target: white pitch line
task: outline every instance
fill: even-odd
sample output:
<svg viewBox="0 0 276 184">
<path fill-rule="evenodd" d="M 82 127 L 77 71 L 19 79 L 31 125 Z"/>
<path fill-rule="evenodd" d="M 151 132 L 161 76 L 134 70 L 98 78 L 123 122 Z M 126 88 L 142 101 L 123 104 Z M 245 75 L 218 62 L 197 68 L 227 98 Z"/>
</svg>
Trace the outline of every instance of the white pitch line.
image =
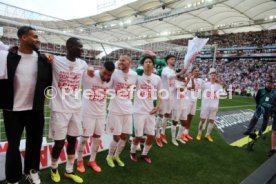
<svg viewBox="0 0 276 184">
<path fill-rule="evenodd" d="M 229 106 L 223 107 L 219 107 L 219 109 L 223 109 L 236 108 L 245 107 L 256 106 L 254 105 L 242 105 L 238 106 Z M 171 127 L 171 125 L 170 125 L 166 127 L 166 129 L 170 129 Z M 199 108 L 195 109 L 198 111 L 201 109 Z M 177 126 L 179 126 L 178 124 Z"/>
<path fill-rule="evenodd" d="M 231 106 L 219 107 L 218 110 L 220 109 L 224 109 L 235 108 L 246 107 L 255 106 L 257 105 L 242 105 L 238 106 Z M 197 111 L 201 109 L 199 108 L 196 109 Z"/>
</svg>

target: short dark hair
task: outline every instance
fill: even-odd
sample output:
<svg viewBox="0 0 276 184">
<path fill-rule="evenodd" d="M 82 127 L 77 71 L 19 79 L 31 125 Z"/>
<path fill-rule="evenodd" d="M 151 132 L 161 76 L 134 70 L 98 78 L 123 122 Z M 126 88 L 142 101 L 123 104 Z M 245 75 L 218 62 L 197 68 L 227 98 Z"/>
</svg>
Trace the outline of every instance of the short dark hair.
<svg viewBox="0 0 276 184">
<path fill-rule="evenodd" d="M 193 66 L 191 71 L 193 72 L 195 70 L 200 68 L 196 66 L 195 66 Z"/>
<path fill-rule="evenodd" d="M 177 56 L 170 54 L 165 57 L 166 64 L 168 60 L 173 57 L 173 58 L 177 58 L 175 57 Z"/>
<path fill-rule="evenodd" d="M 74 45 L 79 41 L 80 41 L 80 39 L 75 37 L 70 37 L 66 42 L 66 47 L 68 47 Z"/>
<path fill-rule="evenodd" d="M 115 69 L 115 64 L 114 63 L 110 61 L 106 61 L 106 63 L 105 61 L 103 65 L 104 67 L 104 68 L 111 72 L 113 72 Z"/>
<path fill-rule="evenodd" d="M 180 73 L 182 70 L 179 68 L 175 70 L 176 73 Z"/>
<path fill-rule="evenodd" d="M 131 59 L 131 54 L 128 52 L 124 52 L 120 54 L 122 55 L 121 56 L 125 55 L 126 56 L 130 57 Z"/>
<path fill-rule="evenodd" d="M 148 55 L 144 56 L 140 61 L 140 64 L 143 65 L 145 60 L 147 59 L 151 59 L 153 62 L 154 65 L 155 63 L 155 57 Z"/>
<path fill-rule="evenodd" d="M 18 29 L 17 34 L 18 38 L 20 38 L 25 34 L 27 34 L 30 30 L 34 30 L 35 32 L 36 29 L 30 26 L 22 26 Z"/>
<path fill-rule="evenodd" d="M 126 52 L 123 53 L 119 56 L 127 56 L 130 60 L 131 62 L 132 60 L 132 58 L 130 53 Z"/>
</svg>

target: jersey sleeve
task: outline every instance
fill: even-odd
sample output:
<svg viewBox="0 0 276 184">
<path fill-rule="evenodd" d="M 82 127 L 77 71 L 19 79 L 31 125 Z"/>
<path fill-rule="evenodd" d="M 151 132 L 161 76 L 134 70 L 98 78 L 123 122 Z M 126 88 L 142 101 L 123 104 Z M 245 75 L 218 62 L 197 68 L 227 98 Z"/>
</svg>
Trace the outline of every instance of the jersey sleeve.
<svg viewBox="0 0 276 184">
<path fill-rule="evenodd" d="M 7 71 L 7 58 L 8 52 L 4 50 L 0 50 L 0 79 L 6 79 L 8 78 Z"/>
<path fill-rule="evenodd" d="M 161 79 L 158 75 L 157 77 L 158 82 L 157 85 L 157 90 L 160 91 L 161 89 Z"/>
<path fill-rule="evenodd" d="M 0 50 L 8 51 L 9 50 L 9 46 L 4 44 L 1 40 L 0 43 Z"/>
</svg>

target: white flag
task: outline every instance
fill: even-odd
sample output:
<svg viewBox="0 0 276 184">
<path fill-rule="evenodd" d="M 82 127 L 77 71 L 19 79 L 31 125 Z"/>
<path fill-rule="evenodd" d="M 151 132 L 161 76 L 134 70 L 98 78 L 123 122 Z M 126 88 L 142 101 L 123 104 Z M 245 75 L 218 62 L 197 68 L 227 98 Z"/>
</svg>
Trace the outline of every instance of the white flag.
<svg viewBox="0 0 276 184">
<path fill-rule="evenodd" d="M 203 39 L 196 37 L 195 36 L 192 40 L 188 40 L 188 44 L 187 53 L 185 56 L 184 61 L 184 68 L 187 69 L 188 72 L 190 70 L 188 69 L 192 67 L 192 63 L 195 59 L 196 57 L 200 52 L 206 44 L 208 42 L 209 38 Z"/>
</svg>

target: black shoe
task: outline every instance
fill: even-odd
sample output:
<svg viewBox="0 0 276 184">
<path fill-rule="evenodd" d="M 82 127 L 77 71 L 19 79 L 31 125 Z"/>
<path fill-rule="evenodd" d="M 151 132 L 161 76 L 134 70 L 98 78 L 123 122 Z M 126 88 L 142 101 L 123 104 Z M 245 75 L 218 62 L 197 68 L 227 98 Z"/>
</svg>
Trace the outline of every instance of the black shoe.
<svg viewBox="0 0 276 184">
<path fill-rule="evenodd" d="M 248 134 L 251 139 L 256 140 L 257 135 L 253 132 L 252 132 Z"/>
<path fill-rule="evenodd" d="M 276 152 L 276 149 L 273 149 L 269 151 L 267 155 L 269 157 L 273 156 Z"/>
<path fill-rule="evenodd" d="M 249 132 L 248 130 L 244 132 L 243 135 L 249 135 L 250 134 L 250 130 Z"/>
</svg>

